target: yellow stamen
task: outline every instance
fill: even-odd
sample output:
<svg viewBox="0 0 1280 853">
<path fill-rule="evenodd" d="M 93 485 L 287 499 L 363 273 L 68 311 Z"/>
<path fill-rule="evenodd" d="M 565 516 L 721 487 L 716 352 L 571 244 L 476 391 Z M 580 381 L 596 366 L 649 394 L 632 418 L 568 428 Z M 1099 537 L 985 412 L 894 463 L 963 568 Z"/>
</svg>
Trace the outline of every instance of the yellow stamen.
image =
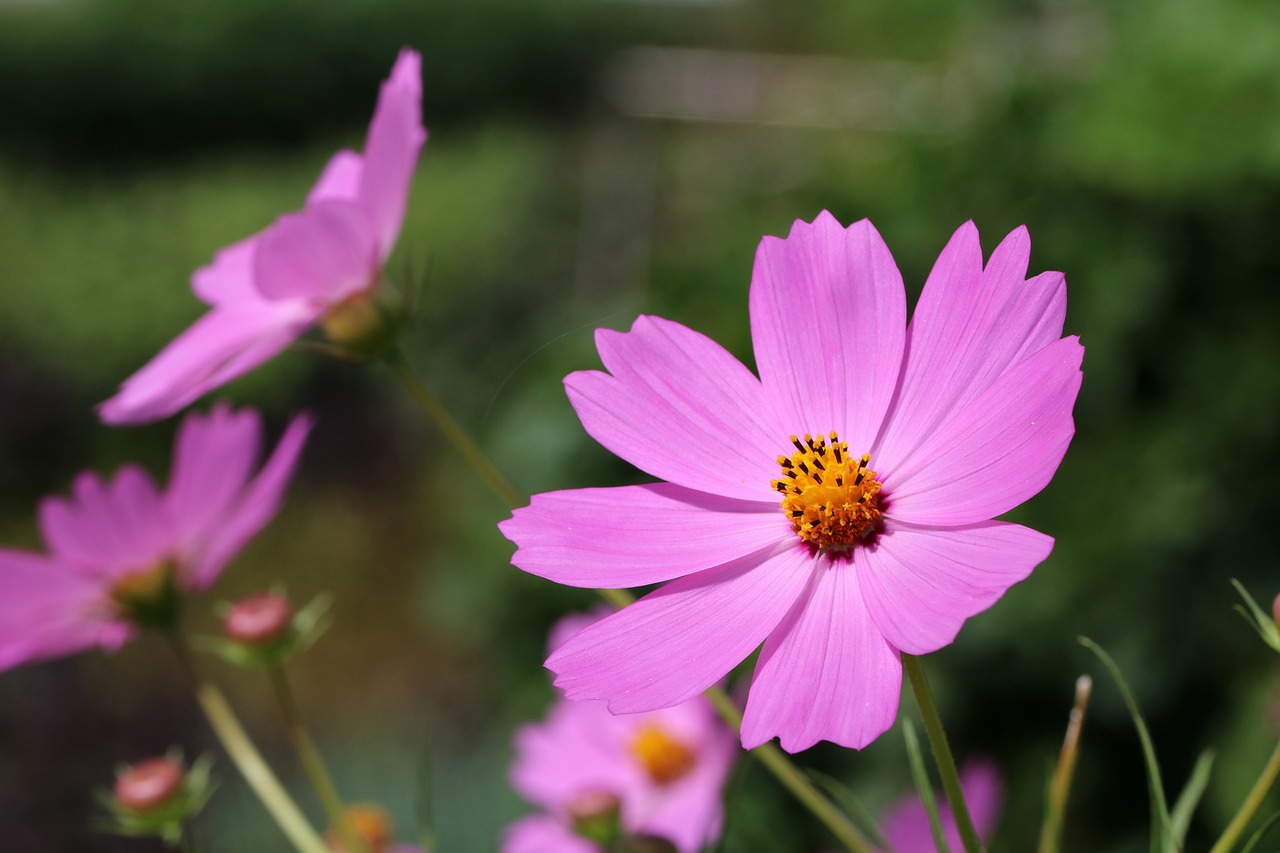
<svg viewBox="0 0 1280 853">
<path fill-rule="evenodd" d="M 656 725 L 646 724 L 641 727 L 631 744 L 631 751 L 654 782 L 659 785 L 671 784 L 683 777 L 695 767 L 698 757 L 687 745 L 673 738 L 665 731 Z"/>
<path fill-rule="evenodd" d="M 869 453 L 855 459 L 849 453 L 847 445 L 833 431 L 828 438 L 805 435 L 803 441 L 798 436 L 790 436 L 797 452 L 777 458 L 783 474 L 781 479 L 772 481 L 771 486 L 783 495 L 782 507 L 798 537 L 822 550 L 837 553 L 849 550 L 873 532 L 882 515 L 879 504 L 880 484 L 876 472 L 869 469 Z"/>
</svg>

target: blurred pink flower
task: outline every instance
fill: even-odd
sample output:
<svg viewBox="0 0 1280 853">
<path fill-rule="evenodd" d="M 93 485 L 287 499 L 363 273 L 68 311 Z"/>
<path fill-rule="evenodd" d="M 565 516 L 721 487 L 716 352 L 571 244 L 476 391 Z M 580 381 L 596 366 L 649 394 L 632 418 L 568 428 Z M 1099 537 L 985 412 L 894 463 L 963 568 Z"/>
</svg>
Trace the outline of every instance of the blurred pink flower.
<svg viewBox="0 0 1280 853">
<path fill-rule="evenodd" d="M 642 315 L 628 333 L 600 329 L 595 339 L 607 372 L 575 372 L 566 379 L 567 392 L 587 432 L 611 451 L 666 483 L 544 493 L 499 526 L 519 547 L 512 561 L 525 572 L 581 587 L 632 587 L 671 581 L 625 609 L 579 632 L 546 661 L 569 699 L 605 699 L 613 713 L 652 711 L 695 697 L 763 644 L 745 710 L 741 741 L 748 749 L 779 735 L 783 748 L 796 752 L 824 739 L 860 749 L 890 726 L 896 715 L 901 679 L 900 651 L 921 655 L 951 643 L 966 618 L 985 609 L 1048 556 L 1053 539 L 1026 527 L 991 520 L 1038 493 L 1052 477 L 1073 434 L 1072 408 L 1080 385 L 1083 349 L 1075 337 L 1061 338 L 1066 299 L 1064 276 L 1047 272 L 1025 281 L 1031 245 L 1024 227 L 1008 235 L 985 266 L 973 223 L 960 227 L 936 261 L 908 328 L 903 280 L 882 238 L 866 219 L 846 229 L 825 211 L 811 224 L 797 221 L 787 239 L 764 237 L 757 252 L 749 303 L 758 378 L 707 337 L 667 320 Z"/>
<path fill-rule="evenodd" d="M 719 837 L 723 820 L 722 791 L 738 750 L 736 739 L 704 698 L 697 697 L 668 709 L 615 717 L 602 702 L 557 700 L 543 722 L 524 726 L 515 733 L 516 759 L 510 774 L 513 787 L 528 800 L 546 810 L 547 814 L 525 818 L 510 827 L 504 837 L 502 853 L 593 853 L 601 848 L 573 832 L 574 822 L 616 812 L 623 832 L 657 836 L 672 842 L 680 853 L 694 853 Z M 571 628 L 595 621 L 589 616 L 570 616 L 552 631 L 553 645 Z"/>
<path fill-rule="evenodd" d="M 969 763 L 961 770 L 960 779 L 965 801 L 979 837 L 985 845 L 990 842 L 1000 811 L 1003 794 L 1001 778 L 996 766 L 988 762 L 975 761 Z M 906 798 L 891 809 L 881 822 L 885 837 L 894 853 L 937 853 L 927 813 L 919 795 L 915 794 Z M 962 850 L 963 846 L 950 809 L 940 791 L 935 798 L 944 835 L 949 850 Z"/>
<path fill-rule="evenodd" d="M 113 651 L 130 638 L 138 625 L 168 618 L 180 594 L 205 590 L 241 548 L 274 517 L 311 425 L 309 417 L 295 417 L 273 453 L 254 477 L 253 467 L 262 445 L 260 417 L 251 409 L 235 412 L 220 404 L 207 415 L 189 414 L 178 431 L 168 489 L 161 493 L 141 467 L 127 464 L 108 482 L 87 471 L 76 478 L 70 498 L 46 497 L 39 506 L 39 521 L 48 554 L 0 548 L 0 670 L 32 661 L 75 653 L 96 646 Z"/>
<path fill-rule="evenodd" d="M 146 422 L 171 415 L 194 400 L 268 360 L 335 309 L 378 288 L 382 268 L 396 242 L 405 213 L 410 184 L 426 134 L 421 122 L 421 78 L 419 54 L 407 49 L 401 52 L 388 80 L 383 83 L 362 155 L 343 149 L 330 160 L 301 211 L 284 215 L 268 228 L 216 253 L 213 263 L 194 272 L 192 289 L 211 309 L 124 383 L 118 393 L 98 408 L 104 422 L 116 424 Z"/>
</svg>

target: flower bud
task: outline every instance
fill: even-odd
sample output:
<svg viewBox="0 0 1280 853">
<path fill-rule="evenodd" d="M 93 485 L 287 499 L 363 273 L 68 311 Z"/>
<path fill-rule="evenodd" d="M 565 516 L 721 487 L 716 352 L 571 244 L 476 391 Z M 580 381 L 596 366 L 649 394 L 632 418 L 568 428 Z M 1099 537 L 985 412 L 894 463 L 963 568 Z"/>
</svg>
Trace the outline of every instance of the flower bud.
<svg viewBox="0 0 1280 853">
<path fill-rule="evenodd" d="M 370 289 L 356 294 L 330 308 L 321 319 L 319 324 L 327 339 L 352 358 L 363 359 L 378 357 L 392 348 L 405 322 L 405 312 L 397 293 L 379 284 Z"/>
<path fill-rule="evenodd" d="M 1273 620 L 1278 630 L 1280 630 L 1280 594 L 1277 595 L 1273 602 L 1272 614 Z"/>
<path fill-rule="evenodd" d="M 375 805 L 366 803 L 359 803 L 348 806 L 346 812 L 349 825 L 357 838 L 368 853 L 386 853 L 394 840 L 394 826 L 389 814 L 383 809 Z M 350 853 L 347 846 L 343 841 L 342 834 L 334 827 L 330 827 L 325 836 L 326 842 L 333 853 Z"/>
<path fill-rule="evenodd" d="M 241 599 L 228 610 L 223 619 L 223 629 L 226 637 L 236 642 L 251 646 L 262 646 L 278 640 L 291 629 L 295 611 L 286 597 L 272 592 L 261 592 Z"/>
<path fill-rule="evenodd" d="M 153 813 L 167 806 L 184 794 L 184 784 L 185 768 L 179 759 L 167 756 L 144 760 L 129 767 L 119 775 L 113 788 L 114 801 L 121 809 L 137 814 Z"/>
</svg>

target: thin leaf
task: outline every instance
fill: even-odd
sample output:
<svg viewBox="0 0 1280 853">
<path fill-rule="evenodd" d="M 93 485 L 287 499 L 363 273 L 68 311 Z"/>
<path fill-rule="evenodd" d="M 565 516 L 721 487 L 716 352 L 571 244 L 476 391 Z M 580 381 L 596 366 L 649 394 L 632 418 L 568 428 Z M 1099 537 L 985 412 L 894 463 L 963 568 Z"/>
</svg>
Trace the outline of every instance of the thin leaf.
<svg viewBox="0 0 1280 853">
<path fill-rule="evenodd" d="M 841 807 L 859 829 L 880 849 L 888 851 L 889 845 L 873 814 L 849 788 L 834 778 L 818 771 L 810 769 L 805 772 L 837 805 Z"/>
<path fill-rule="evenodd" d="M 938 853 L 950 853 L 942 827 L 932 786 L 927 774 L 923 757 L 912 721 L 905 717 L 903 729 L 913 777 L 930 822 L 930 826 Z"/>
<path fill-rule="evenodd" d="M 1154 747 L 1136 700 L 1116 663 L 1102 648 L 1087 637 L 1079 637 L 1079 642 L 1095 654 L 1108 670 L 1120 691 L 1136 728 L 1142 747 L 1148 780 L 1152 825 L 1152 833 L 1150 850 L 1154 853 L 1178 853 L 1178 847 L 1167 806 Z"/>
<path fill-rule="evenodd" d="M 1240 853 L 1251 853 L 1254 849 L 1273 826 L 1275 826 L 1280 819 L 1280 811 L 1268 817 L 1261 827 L 1257 830 Z"/>
<path fill-rule="evenodd" d="M 1239 605 L 1234 608 L 1253 626 L 1261 638 L 1273 649 L 1280 652 L 1280 629 L 1277 625 L 1274 618 L 1266 613 L 1261 608 L 1238 580 L 1230 579 L 1233 585 L 1246 604 L 1248 611 Z"/>
<path fill-rule="evenodd" d="M 1207 786 L 1215 756 L 1212 750 L 1205 750 L 1200 755 L 1187 782 L 1179 796 L 1171 813 L 1171 821 L 1178 850 L 1182 847 L 1191 818 Z"/>
</svg>

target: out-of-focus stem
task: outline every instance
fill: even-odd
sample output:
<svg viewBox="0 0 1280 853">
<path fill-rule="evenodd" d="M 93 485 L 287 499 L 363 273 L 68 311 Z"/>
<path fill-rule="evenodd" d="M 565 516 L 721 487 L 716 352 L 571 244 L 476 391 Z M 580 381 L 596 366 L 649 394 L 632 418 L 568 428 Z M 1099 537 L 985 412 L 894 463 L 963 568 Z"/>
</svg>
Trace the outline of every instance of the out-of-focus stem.
<svg viewBox="0 0 1280 853">
<path fill-rule="evenodd" d="M 1222 835 L 1209 853 L 1228 853 L 1232 850 L 1265 798 L 1280 772 L 1280 742 L 1278 742 L 1262 772 L 1240 808 Z"/>
<path fill-rule="evenodd" d="M 300 761 L 330 820 L 332 827 L 341 837 L 345 848 L 351 853 L 367 853 L 367 848 L 353 828 L 345 806 L 324 764 L 319 752 L 301 719 L 292 691 L 282 667 L 276 665 L 269 668 L 268 673 L 284 718 L 286 731 L 297 752 Z"/>
<path fill-rule="evenodd" d="M 422 384 L 399 352 L 393 351 L 383 359 L 397 379 L 441 433 L 476 471 L 495 494 L 509 506 L 514 508 L 525 504 L 525 499 L 501 474 L 484 453 Z"/>
<path fill-rule="evenodd" d="M 1059 853 L 1066 806 L 1079 749 L 1080 738 L 1088 702 L 1091 694 L 1092 680 L 1088 675 L 1082 675 L 1077 680 L 1074 700 L 1064 741 L 1048 790 L 1045 822 L 1042 827 L 1038 849 L 1039 853 Z"/>
<path fill-rule="evenodd" d="M 962 843 L 967 853 L 982 853 L 982 846 L 972 822 L 964 797 L 954 759 L 921 662 L 917 656 L 902 653 L 902 661 L 918 705 L 939 773 Z"/>
</svg>

